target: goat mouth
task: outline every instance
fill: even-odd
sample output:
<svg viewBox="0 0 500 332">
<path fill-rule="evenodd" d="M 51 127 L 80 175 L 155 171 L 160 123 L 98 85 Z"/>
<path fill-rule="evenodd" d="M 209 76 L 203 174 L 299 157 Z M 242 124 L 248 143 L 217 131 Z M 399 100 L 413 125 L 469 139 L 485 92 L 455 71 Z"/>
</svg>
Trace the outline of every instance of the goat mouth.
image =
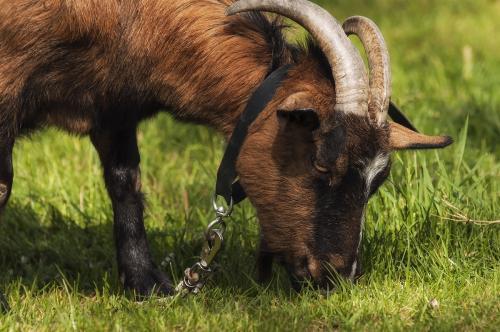
<svg viewBox="0 0 500 332">
<path fill-rule="evenodd" d="M 360 267 L 354 274 L 347 274 L 337 271 L 329 269 L 324 270 L 321 275 L 317 277 L 313 277 L 309 270 L 306 268 L 296 270 L 292 269 L 289 265 L 285 264 L 285 267 L 288 273 L 291 286 L 296 292 L 300 292 L 306 289 L 315 289 L 321 294 L 327 296 L 335 292 L 341 283 L 357 283 L 363 274 Z"/>
<path fill-rule="evenodd" d="M 303 277 L 298 277 L 294 274 L 290 274 L 290 282 L 293 289 L 298 293 L 306 289 L 310 289 L 314 290 L 318 292 L 324 296 L 328 296 L 334 293 L 338 288 L 337 283 L 333 280 L 329 278 L 323 278 L 320 280 L 314 280 L 313 278 Z"/>
<path fill-rule="evenodd" d="M 303 289 L 313 287 L 315 286 L 314 280 L 309 276 L 300 276 L 294 273 L 289 273 L 289 278 L 291 286 L 298 293 L 302 291 Z"/>
<path fill-rule="evenodd" d="M 325 282 L 326 278 L 321 277 L 317 278 L 313 277 L 312 273 L 305 265 L 301 267 L 297 268 L 298 267 L 293 268 L 293 267 L 285 263 L 285 269 L 287 270 L 289 279 L 291 286 L 296 292 L 300 292 L 306 289 L 315 289 L 321 292 L 325 290 L 333 291 L 331 290 L 335 287 L 333 283 L 328 281 Z"/>
</svg>

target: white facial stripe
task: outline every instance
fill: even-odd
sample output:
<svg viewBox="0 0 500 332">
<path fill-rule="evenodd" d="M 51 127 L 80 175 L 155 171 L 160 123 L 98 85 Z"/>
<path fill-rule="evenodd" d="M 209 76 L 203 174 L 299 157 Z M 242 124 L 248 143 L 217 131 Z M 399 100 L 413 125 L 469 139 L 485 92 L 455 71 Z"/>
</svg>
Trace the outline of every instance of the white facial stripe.
<svg viewBox="0 0 500 332">
<path fill-rule="evenodd" d="M 363 176 L 365 180 L 366 190 L 366 194 L 368 197 L 371 185 L 376 176 L 387 166 L 389 159 L 389 155 L 382 153 L 380 153 L 372 160 L 367 164 L 363 172 Z"/>
<path fill-rule="evenodd" d="M 359 251 L 360 248 L 363 235 L 363 231 L 365 218 L 365 210 L 363 209 L 362 217 L 361 219 L 360 232 L 358 245 L 357 249 L 357 253 L 358 255 Z"/>
<path fill-rule="evenodd" d="M 362 174 L 365 180 L 366 190 L 366 196 L 368 196 L 371 185 L 376 176 L 387 166 L 390 157 L 386 154 L 380 153 L 372 160 L 366 165 L 364 170 Z M 356 258 L 359 253 L 360 248 L 363 235 L 363 231 L 365 216 L 365 211 L 363 210 L 361 221 L 359 239 L 356 255 Z M 357 258 L 351 267 L 350 280 L 354 280 L 356 274 L 357 266 Z"/>
<path fill-rule="evenodd" d="M 356 276 L 357 264 L 357 260 L 355 260 L 352 266 L 351 271 L 349 278 L 351 281 L 354 280 L 355 274 Z"/>
<path fill-rule="evenodd" d="M 363 231 L 365 216 L 365 212 L 363 209 L 363 213 L 361 219 L 360 231 L 357 249 L 356 252 L 356 259 L 351 267 L 350 280 L 353 280 L 355 276 L 357 267 L 357 257 L 358 257 L 361 244 L 363 235 Z"/>
</svg>

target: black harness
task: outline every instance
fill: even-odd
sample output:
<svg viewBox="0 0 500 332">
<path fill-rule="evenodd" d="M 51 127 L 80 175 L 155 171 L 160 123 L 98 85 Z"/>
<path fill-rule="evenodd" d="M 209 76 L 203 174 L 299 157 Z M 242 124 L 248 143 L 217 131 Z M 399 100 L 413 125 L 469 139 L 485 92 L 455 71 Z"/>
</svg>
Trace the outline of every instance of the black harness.
<svg viewBox="0 0 500 332">
<path fill-rule="evenodd" d="M 244 190 L 237 179 L 236 162 L 250 126 L 273 98 L 278 88 L 286 77 L 292 65 L 285 65 L 272 72 L 261 84 L 253 94 L 250 99 L 232 134 L 225 152 L 217 174 L 216 189 L 216 196 L 222 196 L 228 205 L 237 204 L 246 198 Z"/>
</svg>

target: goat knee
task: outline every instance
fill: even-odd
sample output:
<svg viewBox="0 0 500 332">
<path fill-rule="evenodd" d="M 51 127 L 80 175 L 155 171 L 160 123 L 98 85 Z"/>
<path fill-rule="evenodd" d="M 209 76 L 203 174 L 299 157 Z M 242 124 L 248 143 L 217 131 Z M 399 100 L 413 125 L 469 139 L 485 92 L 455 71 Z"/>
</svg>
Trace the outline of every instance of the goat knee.
<svg viewBox="0 0 500 332">
<path fill-rule="evenodd" d="M 127 199 L 131 195 L 135 196 L 140 195 L 141 185 L 141 181 L 140 170 L 136 168 L 118 167 L 114 167 L 107 171 L 106 178 L 106 183 L 109 193 L 113 200 L 119 201 L 123 201 Z"/>
</svg>

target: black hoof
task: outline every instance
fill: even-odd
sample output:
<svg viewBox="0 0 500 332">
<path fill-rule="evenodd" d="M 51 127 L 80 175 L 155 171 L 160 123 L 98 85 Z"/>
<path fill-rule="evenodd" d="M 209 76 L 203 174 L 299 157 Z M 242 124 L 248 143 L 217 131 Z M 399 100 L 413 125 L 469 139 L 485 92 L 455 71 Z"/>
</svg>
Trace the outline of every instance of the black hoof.
<svg viewBox="0 0 500 332">
<path fill-rule="evenodd" d="M 125 288 L 135 293 L 135 295 L 138 299 L 142 300 L 154 295 L 166 297 L 169 296 L 174 295 L 174 288 L 172 284 L 166 275 L 162 272 L 157 269 L 152 269 L 147 272 L 143 274 L 139 275 L 131 276 L 125 276 L 125 280 L 124 284 Z"/>
</svg>

